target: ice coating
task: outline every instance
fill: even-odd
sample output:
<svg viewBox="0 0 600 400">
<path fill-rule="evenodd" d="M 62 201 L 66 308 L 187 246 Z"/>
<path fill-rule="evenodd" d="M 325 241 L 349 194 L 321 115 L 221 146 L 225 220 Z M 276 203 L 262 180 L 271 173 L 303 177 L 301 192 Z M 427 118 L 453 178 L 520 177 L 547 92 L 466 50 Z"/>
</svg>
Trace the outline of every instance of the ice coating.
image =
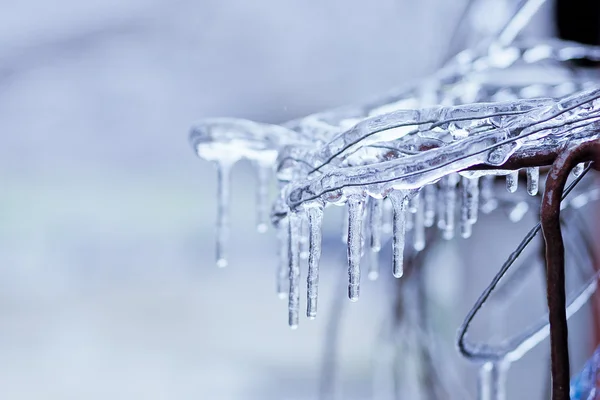
<svg viewBox="0 0 600 400">
<path fill-rule="evenodd" d="M 319 265 L 321 254 L 321 226 L 323 214 L 323 210 L 320 205 L 312 206 L 306 208 L 306 212 L 308 217 L 309 233 L 309 249 L 307 285 L 307 317 L 312 318 L 316 318 L 317 312 L 319 274 Z"/>
<path fill-rule="evenodd" d="M 294 213 L 290 213 L 288 216 L 288 225 L 289 229 L 288 238 L 288 244 L 289 280 L 288 321 L 290 328 L 295 329 L 298 327 L 299 321 L 300 294 L 299 282 L 300 278 L 299 253 L 299 240 L 301 225 L 301 217 Z"/>
<path fill-rule="evenodd" d="M 348 255 L 348 274 L 349 278 L 348 291 L 348 296 L 351 301 L 358 301 L 360 290 L 360 278 L 361 274 L 360 267 L 360 263 L 362 252 L 362 221 L 365 201 L 364 197 L 358 196 L 352 196 L 348 201 L 348 237 L 347 241 Z"/>
<path fill-rule="evenodd" d="M 499 182 L 506 178 L 509 193 L 517 190 L 518 172 L 510 164 L 517 160 L 526 160 L 539 153 L 548 154 L 547 160 L 563 145 L 597 139 L 600 126 L 599 92 L 595 80 L 566 64 L 569 60 L 581 58 L 600 61 L 600 48 L 557 40 L 514 41 L 544 0 L 523 0 L 516 8 L 515 14 L 491 41 L 458 54 L 435 74 L 417 83 L 393 90 L 373 101 L 314 114 L 278 126 L 232 118 L 206 119 L 195 125 L 189 137 L 195 152 L 202 158 L 219 163 L 218 264 L 225 265 L 228 224 L 229 188 L 226 184 L 231 167 L 240 159 L 252 160 L 258 168 L 257 215 L 259 232 L 266 229 L 266 202 L 269 172 L 274 169 L 280 184 L 280 193 L 270 216 L 280 242 L 277 275 L 277 291 L 282 298 L 288 297 L 290 327 L 298 327 L 300 258 L 308 256 L 307 297 L 307 316 L 314 319 L 317 311 L 318 269 L 321 247 L 320 227 L 324 209 L 331 205 L 343 206 L 348 211 L 343 223 L 343 237 L 348 247 L 349 298 L 355 301 L 359 296 L 360 260 L 365 246 L 371 280 L 379 275 L 378 255 L 388 233 L 392 233 L 394 276 L 402 276 L 405 238 L 408 233 L 413 245 L 405 250 L 418 252 L 425 249 L 428 229 L 440 229 L 446 240 L 454 237 L 458 225 L 462 237 L 469 238 L 481 212 L 489 213 L 499 208 L 508 209 L 511 220 L 520 219 L 527 210 L 528 202 L 504 199 L 509 195 Z M 533 196 L 539 192 L 540 166 L 547 165 L 547 161 L 525 167 L 528 193 Z M 391 200 L 393 213 L 384 211 Z M 552 69 L 551 74 L 537 74 L 544 69 Z M 367 212 L 363 224 L 363 208 Z"/>
<path fill-rule="evenodd" d="M 393 208 L 393 233 L 392 248 L 393 260 L 392 264 L 393 270 L 393 276 L 400 279 L 404 273 L 404 254 L 406 225 L 406 211 L 408 200 L 408 196 L 407 192 L 395 191 L 388 194 L 388 198 L 391 200 Z"/>
<path fill-rule="evenodd" d="M 226 267 L 228 263 L 226 248 L 229 237 L 229 223 L 230 215 L 229 211 L 230 205 L 230 172 L 232 164 L 225 162 L 220 162 L 217 164 L 218 174 L 218 193 L 217 230 L 216 261 L 218 267 Z"/>
<path fill-rule="evenodd" d="M 540 174 L 539 167 L 531 167 L 526 169 L 527 181 L 527 191 L 529 195 L 534 196 L 538 194 L 539 188 L 539 178 Z"/>
</svg>

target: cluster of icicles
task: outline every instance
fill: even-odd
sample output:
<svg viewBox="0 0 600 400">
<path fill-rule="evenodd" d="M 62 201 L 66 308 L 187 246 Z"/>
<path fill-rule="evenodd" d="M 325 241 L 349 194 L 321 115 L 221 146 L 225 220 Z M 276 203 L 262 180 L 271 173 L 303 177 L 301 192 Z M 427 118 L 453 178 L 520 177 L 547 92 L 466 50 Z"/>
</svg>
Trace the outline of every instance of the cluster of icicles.
<svg viewBox="0 0 600 400">
<path fill-rule="evenodd" d="M 600 91 L 597 78 L 569 64 L 574 59 L 600 60 L 600 48 L 555 40 L 515 42 L 518 32 L 542 1 L 527 1 L 500 36 L 490 44 L 460 53 L 431 77 L 362 105 L 346 107 L 315 114 L 280 125 L 275 125 L 231 118 L 207 119 L 195 124 L 190 135 L 191 144 L 201 158 L 215 162 L 218 168 L 217 266 L 227 266 L 226 244 L 229 233 L 229 182 L 231 167 L 240 160 L 247 159 L 256 165 L 258 180 L 258 231 L 265 232 L 270 222 L 276 227 L 280 243 L 277 291 L 282 298 L 288 298 L 289 326 L 298 327 L 300 312 L 301 259 L 308 259 L 306 316 L 316 318 L 321 248 L 321 227 L 324 209 L 331 205 L 343 206 L 347 209 L 345 225 L 348 261 L 348 298 L 355 302 L 360 295 L 361 259 L 369 253 L 369 279 L 379 276 L 378 256 L 387 233 L 392 235 L 392 275 L 402 278 L 405 243 L 418 252 L 426 248 L 427 229 L 439 229 L 443 238 L 450 241 L 458 233 L 468 239 L 480 212 L 489 213 L 524 181 L 528 195 L 535 196 L 543 189 L 539 166 L 530 166 L 522 172 L 505 167 L 513 160 L 600 138 Z M 548 327 L 546 322 L 536 336 L 525 341 L 510 361 L 515 360 L 546 336 Z M 510 219 L 517 221 L 527 212 L 527 205 L 517 199 L 511 205 Z M 279 194 L 270 212 L 269 183 L 274 172 L 279 184 Z M 498 176 L 505 177 L 507 190 L 502 195 L 496 191 L 494 183 Z M 572 309 L 580 307 L 581 299 L 587 300 L 596 287 L 595 279 Z M 496 368 L 496 364 L 485 363 L 484 372 Z M 577 177 L 585 168 L 581 164 L 573 172 Z"/>
<path fill-rule="evenodd" d="M 327 205 L 346 205 L 348 212 L 348 296 L 353 301 L 359 297 L 360 262 L 366 237 L 371 252 L 378 252 L 381 248 L 382 219 L 387 198 L 393 209 L 393 275 L 400 278 L 403 273 L 403 254 L 406 230 L 413 230 L 415 251 L 425 247 L 425 230 L 435 225 L 442 230 L 444 239 L 452 239 L 458 226 L 462 237 L 469 237 L 480 210 L 488 212 L 494 209 L 492 182 L 496 176 L 505 176 L 508 193 L 518 188 L 519 170 L 498 169 L 511 158 L 598 138 L 600 123 L 600 91 L 591 79 L 583 80 L 580 74 L 568 81 L 549 86 L 530 81 L 516 90 L 521 97 L 527 91 L 550 96 L 529 99 L 517 98 L 501 102 L 482 102 L 503 92 L 508 97 L 505 85 L 490 94 L 492 84 L 475 86 L 461 55 L 454 63 L 454 75 L 446 67 L 443 73 L 420 84 L 366 105 L 319 113 L 279 126 L 236 119 L 206 119 L 194 125 L 190 141 L 200 157 L 217 162 L 219 172 L 217 265 L 226 266 L 226 243 L 228 234 L 229 174 L 232 166 L 240 159 L 249 159 L 256 164 L 259 178 L 258 201 L 259 231 L 266 230 L 268 218 L 268 184 L 270 175 L 274 169 L 282 190 L 271 212 L 272 223 L 278 228 L 281 245 L 280 280 L 289 280 L 289 325 L 298 326 L 300 256 L 308 256 L 308 317 L 316 316 L 322 213 Z M 504 81 L 512 69 L 535 65 L 550 60 L 557 66 L 574 56 L 600 60 L 600 48 L 556 41 L 549 41 L 530 47 L 514 46 L 500 49 L 493 47 L 467 64 L 481 73 L 495 69 L 494 79 Z M 479 103 L 411 109 L 402 108 L 406 103 L 423 104 L 426 99 L 436 98 L 442 104 L 459 102 L 456 93 L 466 93 Z M 527 190 L 531 196 L 539 192 L 539 167 L 526 168 Z M 506 53 L 514 54 L 509 63 L 493 60 Z M 286 296 L 284 281 L 278 284 L 280 295 Z M 371 266 L 370 277 L 378 276 L 377 266 Z M 558 85 L 562 94 L 567 96 L 555 97 Z"/>
</svg>

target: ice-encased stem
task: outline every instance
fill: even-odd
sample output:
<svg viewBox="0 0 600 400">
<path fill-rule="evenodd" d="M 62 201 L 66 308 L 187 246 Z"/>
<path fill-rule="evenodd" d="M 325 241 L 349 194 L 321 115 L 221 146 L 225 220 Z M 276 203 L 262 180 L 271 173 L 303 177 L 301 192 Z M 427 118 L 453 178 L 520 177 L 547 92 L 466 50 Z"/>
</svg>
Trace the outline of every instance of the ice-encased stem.
<svg viewBox="0 0 600 400">
<path fill-rule="evenodd" d="M 296 213 L 292 212 L 288 216 L 288 227 L 289 225 L 288 242 L 289 282 L 288 321 L 289 326 L 293 329 L 298 328 L 299 318 L 299 308 L 300 298 L 299 282 L 300 278 L 299 255 L 299 238 L 301 226 L 301 219 Z"/>
<path fill-rule="evenodd" d="M 519 173 L 518 170 L 516 171 L 512 171 L 507 175 L 506 176 L 506 187 L 509 192 L 512 193 L 516 192 L 518 188 L 518 177 Z"/>
<path fill-rule="evenodd" d="M 527 181 L 527 191 L 529 195 L 534 196 L 538 194 L 539 188 L 539 176 L 540 174 L 539 167 L 531 167 L 526 169 Z"/>
<path fill-rule="evenodd" d="M 269 210 L 270 205 L 269 200 L 269 184 L 271 169 L 271 167 L 256 163 L 257 177 L 257 190 L 256 194 L 257 198 L 257 231 L 261 233 L 266 232 L 268 228 Z"/>
<path fill-rule="evenodd" d="M 425 186 L 424 191 L 424 223 L 425 227 L 432 227 L 435 222 L 437 191 L 435 184 L 430 184 Z"/>
<path fill-rule="evenodd" d="M 393 208 L 393 238 L 392 242 L 393 262 L 393 273 L 394 277 L 399 278 L 403 276 L 403 261 L 405 242 L 406 220 L 407 203 L 408 201 L 406 193 L 399 191 L 390 192 L 387 197 L 391 200 Z"/>
<path fill-rule="evenodd" d="M 277 236 L 279 243 L 279 259 L 277 273 L 277 293 L 280 298 L 284 299 L 288 296 L 289 292 L 288 284 L 289 280 L 289 252 L 288 248 L 289 244 L 289 224 L 286 217 L 285 219 L 280 220 L 277 227 Z"/>
<path fill-rule="evenodd" d="M 347 201 L 348 215 L 348 237 L 347 241 L 348 255 L 348 273 L 349 279 L 348 294 L 350 301 L 357 301 L 359 297 L 360 287 L 360 263 L 362 251 L 362 221 L 364 209 L 365 198 L 361 196 L 350 196 Z"/>
<path fill-rule="evenodd" d="M 307 317 L 312 319 L 316 317 L 317 311 L 319 272 L 319 264 L 321 255 L 322 233 L 321 229 L 323 214 L 323 207 L 315 206 L 306 208 L 308 217 L 309 231 L 309 250 L 308 265 L 307 288 Z"/>
<path fill-rule="evenodd" d="M 233 163 L 217 162 L 218 180 L 217 184 L 218 188 L 217 224 L 216 261 L 217 267 L 226 267 L 228 263 L 227 256 L 227 252 L 226 248 L 229 237 L 230 221 L 229 211 L 230 207 L 230 173 Z"/>
<path fill-rule="evenodd" d="M 372 251 L 377 252 L 381 251 L 381 234 L 383 222 L 383 200 L 371 198 L 369 202 L 369 215 L 370 237 L 370 247 Z"/>
<path fill-rule="evenodd" d="M 488 362 L 482 365 L 479 372 L 478 381 L 478 400 L 506 400 L 506 375 L 509 365 L 507 362 L 499 361 L 501 362 Z"/>
</svg>

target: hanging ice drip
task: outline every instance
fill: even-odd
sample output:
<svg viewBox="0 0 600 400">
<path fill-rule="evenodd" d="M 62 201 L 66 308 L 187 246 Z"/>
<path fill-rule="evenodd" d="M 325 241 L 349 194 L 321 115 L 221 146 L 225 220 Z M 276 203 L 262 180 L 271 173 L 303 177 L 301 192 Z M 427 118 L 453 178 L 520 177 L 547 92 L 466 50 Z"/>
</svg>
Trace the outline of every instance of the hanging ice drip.
<svg viewBox="0 0 600 400">
<path fill-rule="evenodd" d="M 317 318 L 321 227 L 324 211 L 331 205 L 344 206 L 347 211 L 344 232 L 348 264 L 348 300 L 359 300 L 363 253 L 370 255 L 369 279 L 375 279 L 384 272 L 402 280 L 407 234 L 416 253 L 425 250 L 429 231 L 439 230 L 442 239 L 469 238 L 482 213 L 489 213 L 501 207 L 516 222 L 531 208 L 519 193 L 526 193 L 539 204 L 540 193 L 544 192 L 543 219 L 531 235 L 542 229 L 548 244 L 561 242 L 560 226 L 553 232 L 567 178 L 557 178 L 560 166 L 580 179 L 586 162 L 594 162 L 600 136 L 600 88 L 597 81 L 574 71 L 567 61 L 578 58 L 600 60 L 600 48 L 554 40 L 517 42 L 515 37 L 542 2 L 527 1 L 522 6 L 494 41 L 460 53 L 430 78 L 366 104 L 319 113 L 278 126 L 235 119 L 204 120 L 193 127 L 190 140 L 199 157 L 217 163 L 219 171 L 217 266 L 227 266 L 226 246 L 229 215 L 229 171 L 240 158 L 253 161 L 258 175 L 258 231 L 266 230 L 267 185 L 270 175 L 276 176 L 281 190 L 269 216 L 280 241 L 277 293 L 288 300 L 289 326 L 297 329 L 300 319 L 301 258 L 308 258 L 306 317 Z M 553 345 L 553 400 L 568 398 L 568 381 L 564 382 L 565 365 L 555 345 L 564 339 L 559 329 L 566 328 L 566 318 L 579 309 L 595 290 L 596 277 L 566 304 L 560 298 L 550 305 L 550 325 L 546 319 L 498 349 L 469 345 L 464 338 L 470 322 L 521 251 L 515 252 L 463 325 L 458 345 L 464 355 L 481 365 L 480 399 L 504 399 L 503 378 L 510 365 L 550 334 Z M 551 62 L 559 77 L 554 81 L 519 78 L 524 68 L 533 69 Z M 391 217 L 392 257 L 386 270 L 378 265 L 376 256 L 385 244 L 386 217 Z M 564 267 L 564 258 L 548 253 L 548 264 L 557 271 Z M 583 205 L 594 198 L 582 192 L 576 197 Z M 561 280 L 549 273 L 549 283 L 560 286 Z M 567 199 L 561 209 L 577 206 Z M 554 315 L 555 311 L 566 307 L 566 315 Z M 539 169 L 551 167 L 549 175 Z M 426 106 L 437 98 L 437 106 Z"/>
</svg>

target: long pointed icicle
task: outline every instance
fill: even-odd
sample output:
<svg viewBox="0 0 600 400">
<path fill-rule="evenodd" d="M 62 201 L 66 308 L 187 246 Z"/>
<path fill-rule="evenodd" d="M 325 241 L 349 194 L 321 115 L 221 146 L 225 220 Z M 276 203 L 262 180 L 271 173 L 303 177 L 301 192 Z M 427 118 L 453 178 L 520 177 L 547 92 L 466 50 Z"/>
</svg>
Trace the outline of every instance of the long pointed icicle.
<svg viewBox="0 0 600 400">
<path fill-rule="evenodd" d="M 360 262 L 362 251 L 362 222 L 365 200 L 362 196 L 352 196 L 347 200 L 348 212 L 348 273 L 349 277 L 348 296 L 351 301 L 357 301 L 359 297 L 360 287 Z"/>
<path fill-rule="evenodd" d="M 217 222 L 216 263 L 219 268 L 226 267 L 228 263 L 227 258 L 227 252 L 226 248 L 229 237 L 229 224 L 230 217 L 229 213 L 230 205 L 230 173 L 232 164 L 220 162 L 217 164 L 218 174 L 218 199 Z"/>
<path fill-rule="evenodd" d="M 321 255 L 322 235 L 321 229 L 323 214 L 323 209 L 320 207 L 308 207 L 306 211 L 308 215 L 309 233 L 309 250 L 308 265 L 307 288 L 307 317 L 312 319 L 316 318 L 317 310 L 319 275 L 319 264 Z"/>
<path fill-rule="evenodd" d="M 381 251 L 381 233 L 383 222 L 383 200 L 371 198 L 369 202 L 369 215 L 370 237 L 370 247 L 372 251 L 377 252 Z"/>
<path fill-rule="evenodd" d="M 424 223 L 425 227 L 432 227 L 435 222 L 436 205 L 437 195 L 437 189 L 435 184 L 425 185 L 424 192 Z"/>
<path fill-rule="evenodd" d="M 506 187 L 509 192 L 512 193 L 516 192 L 518 188 L 518 178 L 519 174 L 518 170 L 516 171 L 512 171 L 510 174 L 506 175 Z"/>
<path fill-rule="evenodd" d="M 403 268 L 403 264 L 405 241 L 406 220 L 407 202 L 407 195 L 403 192 L 394 191 L 387 196 L 391 200 L 393 207 L 393 239 L 392 243 L 393 259 L 393 275 L 397 278 L 401 278 L 404 272 Z"/>
<path fill-rule="evenodd" d="M 300 294 L 299 287 L 300 274 L 299 261 L 299 243 L 300 227 L 301 221 L 299 216 L 292 212 L 288 216 L 289 223 L 288 244 L 289 280 L 288 325 L 289 323 L 290 328 L 295 329 L 298 327 L 299 319 Z"/>
<path fill-rule="evenodd" d="M 269 182 L 271 170 L 270 166 L 261 165 L 260 163 L 256 163 L 257 175 L 257 194 L 256 192 L 257 200 L 257 230 L 260 234 L 266 232 L 268 228 L 269 210 L 270 205 L 269 200 Z"/>
<path fill-rule="evenodd" d="M 531 167 L 526 169 L 527 181 L 527 191 L 529 195 L 534 196 L 538 194 L 539 188 L 539 176 L 540 174 L 539 167 Z"/>
<path fill-rule="evenodd" d="M 280 299 L 284 299 L 288 297 L 289 291 L 288 287 L 289 277 L 289 252 L 288 248 L 289 244 L 289 225 L 287 218 L 279 221 L 277 228 L 277 235 L 279 243 L 279 263 L 277 273 L 277 293 Z"/>
<path fill-rule="evenodd" d="M 422 251 L 425 247 L 425 226 L 424 222 L 425 216 L 425 205 L 423 201 L 419 201 L 414 219 L 414 227 L 413 231 L 414 235 L 413 244 L 413 248 L 417 251 Z"/>
</svg>

